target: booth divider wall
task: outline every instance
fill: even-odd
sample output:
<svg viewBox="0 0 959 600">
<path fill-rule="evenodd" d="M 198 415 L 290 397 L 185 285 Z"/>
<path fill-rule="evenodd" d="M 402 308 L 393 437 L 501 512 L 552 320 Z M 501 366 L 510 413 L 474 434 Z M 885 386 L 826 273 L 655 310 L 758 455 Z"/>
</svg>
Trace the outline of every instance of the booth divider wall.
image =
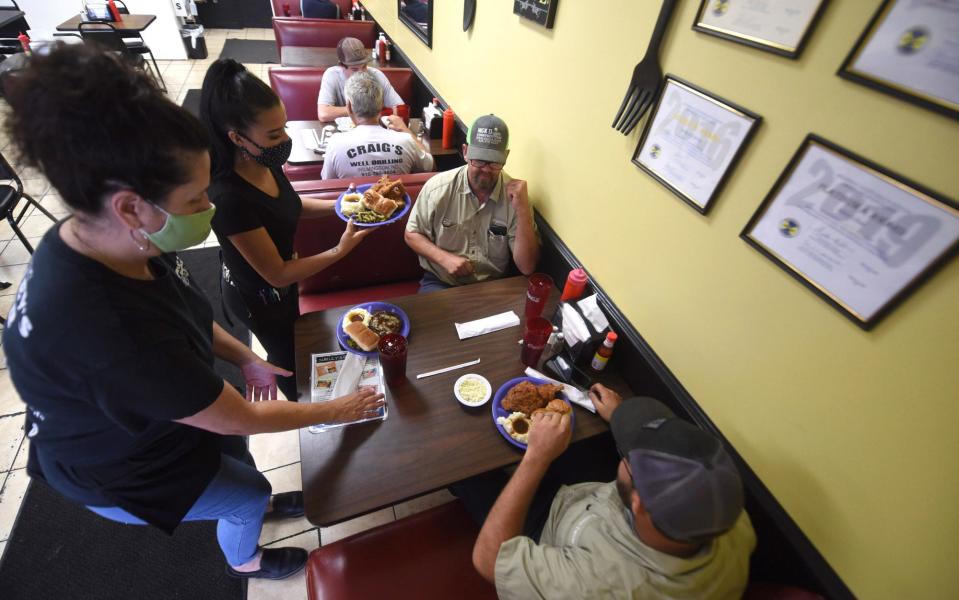
<svg viewBox="0 0 959 600">
<path fill-rule="evenodd" d="M 527 179 L 535 206 L 711 420 L 739 452 L 856 596 L 864 598 L 941 598 L 959 596 L 950 550 L 959 530 L 954 508 L 959 500 L 959 438 L 952 429 L 959 418 L 959 310 L 959 261 L 951 261 L 870 332 L 861 330 L 740 239 L 739 234 L 808 133 L 813 132 L 955 199 L 959 192 L 959 122 L 836 77 L 837 70 L 872 17 L 878 2 L 830 2 L 799 59 L 791 60 L 691 30 L 700 2 L 679 3 L 660 56 L 665 70 L 764 116 L 762 125 L 708 217 L 698 214 L 630 162 L 645 121 L 627 138 L 610 127 L 636 62 L 641 59 L 661 2 L 650 0 L 559 3 L 554 28 L 548 30 L 512 14 L 512 2 L 480 3 L 471 31 L 462 32 L 462 3 L 438 2 L 434 4 L 433 49 L 425 47 L 396 17 L 396 0 L 365 0 L 364 5 L 412 63 L 466 122 L 493 111 L 509 123 L 512 151 L 506 169 L 512 176 Z"/>
</svg>

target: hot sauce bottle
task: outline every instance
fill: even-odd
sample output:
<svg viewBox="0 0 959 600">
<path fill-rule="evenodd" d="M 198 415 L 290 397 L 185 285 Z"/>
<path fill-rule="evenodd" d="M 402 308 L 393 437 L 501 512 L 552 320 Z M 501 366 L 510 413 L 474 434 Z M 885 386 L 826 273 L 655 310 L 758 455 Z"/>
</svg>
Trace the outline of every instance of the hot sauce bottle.
<svg viewBox="0 0 959 600">
<path fill-rule="evenodd" d="M 618 337 L 616 333 L 611 331 L 607 335 L 603 343 L 597 350 L 592 360 L 591 364 L 592 370 L 601 371 L 607 366 L 609 359 L 613 352 L 613 346 Z"/>
</svg>

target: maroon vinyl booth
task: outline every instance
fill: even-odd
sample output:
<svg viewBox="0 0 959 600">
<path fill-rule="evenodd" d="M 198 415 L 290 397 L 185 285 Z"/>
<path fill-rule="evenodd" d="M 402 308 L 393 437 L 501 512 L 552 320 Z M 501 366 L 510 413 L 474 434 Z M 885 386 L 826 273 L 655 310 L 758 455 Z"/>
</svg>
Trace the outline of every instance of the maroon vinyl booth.
<svg viewBox="0 0 959 600">
<path fill-rule="evenodd" d="M 317 100 L 322 79 L 325 68 L 301 67 L 276 67 L 269 70 L 270 85 L 284 103 L 288 120 L 317 120 Z M 382 68 L 381 70 L 401 97 L 408 102 L 413 96 L 414 73 L 409 68 Z M 284 165 L 284 171 L 291 181 L 320 179 L 321 175 L 322 165 Z"/>
<path fill-rule="evenodd" d="M 394 223 L 380 227 L 357 246 L 348 256 L 319 273 L 299 283 L 300 314 L 369 301 L 380 301 L 392 297 L 415 294 L 423 271 L 419 265 L 417 255 L 405 244 L 404 236 L 408 215 Z M 324 217 L 301 219 L 296 235 L 294 247 L 299 256 L 308 256 L 325 251 L 337 244 L 346 225 L 336 214 Z M 376 182 L 377 177 L 344 180 L 299 181 L 292 184 L 300 194 L 335 199 L 352 183 L 359 184 Z M 400 176 L 414 204 L 423 184 L 436 173 L 420 173 Z"/>
<path fill-rule="evenodd" d="M 273 15 L 277 17 L 284 17 L 283 4 L 289 5 L 290 13 L 290 17 L 302 17 L 301 6 L 300 0 L 272 0 L 273 11 Z M 339 5 L 342 19 L 346 19 L 352 8 L 352 0 L 332 0 L 333 3 Z"/>
<path fill-rule="evenodd" d="M 307 587 L 309 600 L 343 600 L 381 598 L 396 600 L 434 598 L 455 598 L 459 600 L 496 600 L 496 589 L 476 572 L 472 564 L 472 548 L 479 530 L 459 502 L 452 502 L 324 546 L 312 552 L 307 565 Z"/>
<path fill-rule="evenodd" d="M 478 534 L 478 528 L 458 500 L 352 536 L 314 550 L 310 555 L 307 567 L 307 590 L 309 600 L 364 600 L 370 598 L 390 598 L 394 600 L 429 598 L 456 598 L 460 600 L 491 600 L 497 597 L 495 589 L 476 572 L 472 564 L 472 549 Z M 749 582 L 742 600 L 825 600 L 822 596 L 794 586 L 762 582 Z"/>
<path fill-rule="evenodd" d="M 343 37 L 352 37 L 357 38 L 363 42 L 365 47 L 372 48 L 376 38 L 374 21 L 359 21 L 328 19 L 283 18 L 278 17 L 273 19 L 273 25 L 278 51 L 281 51 L 284 46 L 321 47 L 334 48 Z"/>
</svg>

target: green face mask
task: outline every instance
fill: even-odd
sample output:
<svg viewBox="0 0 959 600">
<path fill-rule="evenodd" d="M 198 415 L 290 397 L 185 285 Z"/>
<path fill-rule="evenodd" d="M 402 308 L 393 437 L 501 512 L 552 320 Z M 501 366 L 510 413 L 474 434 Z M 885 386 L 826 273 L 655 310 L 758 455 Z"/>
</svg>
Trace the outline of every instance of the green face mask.
<svg viewBox="0 0 959 600">
<path fill-rule="evenodd" d="M 204 241 L 208 236 L 211 230 L 211 222 L 216 207 L 212 205 L 208 210 L 187 215 L 171 214 L 154 204 L 152 205 L 165 214 L 167 218 L 162 228 L 156 232 L 150 233 L 142 229 L 139 231 L 162 252 L 172 252 L 185 249 Z"/>
</svg>

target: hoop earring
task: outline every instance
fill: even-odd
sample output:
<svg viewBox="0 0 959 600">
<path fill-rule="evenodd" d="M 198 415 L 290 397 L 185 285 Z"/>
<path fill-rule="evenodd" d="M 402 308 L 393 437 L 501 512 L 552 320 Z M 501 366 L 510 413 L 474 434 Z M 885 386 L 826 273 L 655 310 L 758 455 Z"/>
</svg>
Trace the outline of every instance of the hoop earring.
<svg viewBox="0 0 959 600">
<path fill-rule="evenodd" d="M 135 245 L 139 250 L 143 252 L 147 252 L 150 250 L 151 244 L 150 240 L 144 236 L 145 245 L 140 242 L 135 235 L 133 229 L 129 230 L 131 239 Z"/>
</svg>

